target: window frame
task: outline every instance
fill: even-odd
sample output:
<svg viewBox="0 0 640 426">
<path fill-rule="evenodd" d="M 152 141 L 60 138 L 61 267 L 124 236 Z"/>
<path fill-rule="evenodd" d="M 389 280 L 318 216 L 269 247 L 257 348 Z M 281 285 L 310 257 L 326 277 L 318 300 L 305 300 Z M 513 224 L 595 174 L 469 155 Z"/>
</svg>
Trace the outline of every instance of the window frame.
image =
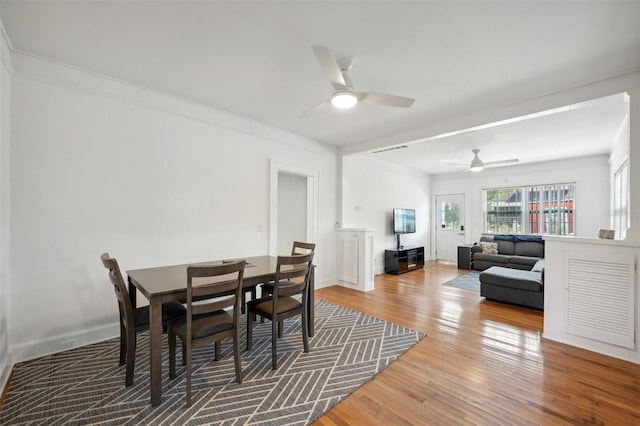
<svg viewBox="0 0 640 426">
<path fill-rule="evenodd" d="M 486 188 L 482 189 L 483 232 L 488 233 L 532 234 L 537 235 L 547 234 L 552 235 L 565 235 L 572 236 L 576 235 L 576 182 L 566 182 L 565 183 Z M 489 196 L 491 191 L 498 191 L 513 192 L 509 198 L 515 197 L 516 201 L 511 201 L 514 205 L 510 206 L 513 219 L 512 229 L 505 229 L 505 224 L 500 230 L 500 221 L 496 219 L 490 221 L 490 214 L 498 208 L 501 202 L 505 208 L 509 200 L 497 201 L 490 209 L 489 202 Z M 509 210 L 504 209 L 505 217 L 509 216 Z M 498 213 L 493 213 L 495 219 Z M 531 207 L 538 205 L 536 209 Z M 519 213 L 514 216 L 513 212 Z"/>
</svg>

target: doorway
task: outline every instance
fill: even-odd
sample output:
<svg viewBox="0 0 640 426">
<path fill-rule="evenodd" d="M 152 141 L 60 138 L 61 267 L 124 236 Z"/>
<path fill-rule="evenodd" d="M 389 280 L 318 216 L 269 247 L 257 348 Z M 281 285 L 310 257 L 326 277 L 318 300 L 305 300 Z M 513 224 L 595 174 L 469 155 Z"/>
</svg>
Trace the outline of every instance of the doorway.
<svg viewBox="0 0 640 426">
<path fill-rule="evenodd" d="M 448 195 L 437 195 L 436 198 L 436 260 L 453 263 L 457 263 L 457 246 L 464 244 L 465 239 L 464 224 L 464 204 L 465 198 L 464 194 L 450 194 Z"/>
<path fill-rule="evenodd" d="M 292 242 L 296 239 L 308 242 L 317 242 L 318 234 L 318 208 L 319 204 L 318 171 L 271 161 L 270 166 L 270 208 L 269 231 L 269 255 L 274 256 L 281 254 L 290 254 Z"/>
<path fill-rule="evenodd" d="M 278 218 L 277 241 L 277 249 L 279 255 L 289 255 L 291 252 L 291 245 L 293 241 L 306 241 L 307 237 L 307 177 L 288 173 L 280 172 L 278 175 Z"/>
</svg>

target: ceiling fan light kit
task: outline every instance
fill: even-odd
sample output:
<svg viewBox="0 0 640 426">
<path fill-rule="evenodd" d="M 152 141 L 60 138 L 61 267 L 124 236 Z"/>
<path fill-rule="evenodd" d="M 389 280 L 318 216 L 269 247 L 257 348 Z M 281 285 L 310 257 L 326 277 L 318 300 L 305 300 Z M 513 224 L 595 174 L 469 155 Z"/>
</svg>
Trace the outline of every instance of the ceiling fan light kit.
<svg viewBox="0 0 640 426">
<path fill-rule="evenodd" d="M 475 149 L 471 151 L 475 154 L 475 156 L 470 165 L 470 166 L 469 170 L 473 172 L 478 172 L 483 170 L 484 169 L 484 165 L 481 159 L 478 157 L 479 149 Z"/>
<path fill-rule="evenodd" d="M 350 91 L 345 90 L 343 91 L 336 91 L 332 96 L 331 100 L 331 104 L 335 107 L 341 109 L 348 109 L 352 108 L 356 105 L 358 101 L 357 97 L 354 93 Z"/>
<path fill-rule="evenodd" d="M 354 90 L 351 83 L 346 74 L 351 67 L 352 63 L 348 58 L 341 58 L 338 64 L 327 47 L 320 45 L 313 45 L 312 50 L 325 76 L 333 87 L 334 91 L 330 99 L 320 104 L 301 114 L 300 118 L 306 117 L 322 105 L 329 103 L 335 107 L 341 109 L 350 109 L 360 102 L 362 103 L 393 107 L 408 108 L 414 103 L 414 99 L 405 97 L 378 93 L 358 92 Z"/>
<path fill-rule="evenodd" d="M 484 162 L 480 159 L 478 155 L 480 150 L 476 148 L 471 150 L 474 155 L 474 157 L 471 162 L 468 169 L 464 172 L 478 172 L 482 171 L 486 167 L 493 167 L 503 165 L 518 163 L 520 159 L 512 159 L 502 160 L 496 161 Z M 465 164 L 453 163 L 448 163 L 451 165 L 460 166 Z"/>
</svg>

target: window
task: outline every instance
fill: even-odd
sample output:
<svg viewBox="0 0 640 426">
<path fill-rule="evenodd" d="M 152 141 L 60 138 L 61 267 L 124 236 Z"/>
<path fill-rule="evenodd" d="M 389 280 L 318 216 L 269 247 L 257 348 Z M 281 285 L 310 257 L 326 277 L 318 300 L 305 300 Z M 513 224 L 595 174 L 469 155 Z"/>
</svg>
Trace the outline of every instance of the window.
<svg viewBox="0 0 640 426">
<path fill-rule="evenodd" d="M 483 191 L 484 203 L 485 232 L 496 233 L 517 233 L 567 235 L 574 235 L 575 231 L 574 215 L 575 211 L 575 184 L 543 185 L 539 186 L 489 189 Z"/>
<path fill-rule="evenodd" d="M 454 230 L 460 230 L 460 204 L 457 202 L 442 202 L 441 205 L 441 212 L 440 216 L 442 221 L 441 225 L 441 229 Z"/>
</svg>

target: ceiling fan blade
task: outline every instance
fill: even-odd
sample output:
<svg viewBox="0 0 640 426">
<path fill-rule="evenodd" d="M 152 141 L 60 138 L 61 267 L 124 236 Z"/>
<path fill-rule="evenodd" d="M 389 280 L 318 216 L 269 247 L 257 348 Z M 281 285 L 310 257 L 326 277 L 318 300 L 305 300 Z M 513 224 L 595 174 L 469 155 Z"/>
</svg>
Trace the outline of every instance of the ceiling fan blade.
<svg viewBox="0 0 640 426">
<path fill-rule="evenodd" d="M 488 162 L 484 162 L 484 166 L 486 167 L 490 167 L 494 166 L 507 164 L 518 163 L 519 161 L 519 159 L 509 159 L 505 160 L 495 161 Z"/>
<path fill-rule="evenodd" d="M 405 108 L 410 107 L 414 103 L 415 99 L 398 96 L 384 94 L 361 92 L 357 92 L 358 101 L 361 102 L 371 104 Z"/>
<path fill-rule="evenodd" d="M 330 105 L 330 101 L 325 101 L 315 106 L 314 106 L 301 114 L 297 117 L 302 119 L 306 118 L 311 115 L 315 112 L 329 106 Z"/>
<path fill-rule="evenodd" d="M 468 168 L 469 164 L 467 163 L 461 163 L 447 162 L 448 165 L 455 166 L 467 166 Z"/>
<path fill-rule="evenodd" d="M 329 81 L 336 90 L 343 89 L 347 87 L 343 74 L 329 50 L 327 46 L 313 45 L 312 49 L 325 75 Z"/>
</svg>

